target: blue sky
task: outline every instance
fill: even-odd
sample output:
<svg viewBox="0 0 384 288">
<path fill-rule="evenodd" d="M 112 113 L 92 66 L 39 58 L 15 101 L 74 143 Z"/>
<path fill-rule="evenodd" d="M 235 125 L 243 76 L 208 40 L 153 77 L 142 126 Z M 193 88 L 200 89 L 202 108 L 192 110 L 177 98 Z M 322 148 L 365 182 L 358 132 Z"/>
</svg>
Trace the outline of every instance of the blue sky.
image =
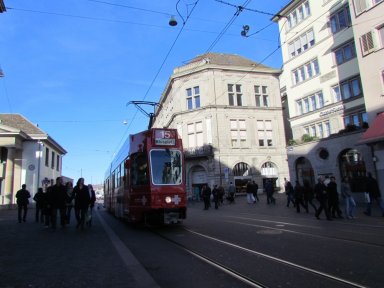
<svg viewBox="0 0 384 288">
<path fill-rule="evenodd" d="M 282 63 L 280 50 L 263 61 L 279 44 L 277 23 L 270 25 L 272 16 L 256 12 L 277 13 L 289 0 L 264 1 L 212 0 L 164 0 L 160 1 L 146 0 L 108 0 L 104 1 L 88 0 L 38 0 L 30 1 L 4 0 L 7 12 L 0 14 L 0 66 L 5 76 L 0 79 L 0 113 L 18 113 L 35 123 L 68 151 L 63 160 L 63 175 L 76 179 L 83 175 L 87 183 L 101 183 L 109 163 L 127 136 L 146 129 L 149 120 L 133 106 L 126 106 L 127 102 L 134 100 L 158 101 L 174 68 L 185 64 L 188 60 L 206 52 L 231 53 L 240 55 L 275 68 L 281 68 Z M 249 37 L 241 37 L 242 25 L 250 25 Z M 177 19 L 178 25 L 174 27 L 167 25 L 172 14 Z M 237 6 L 247 7 L 237 17 L 233 17 Z M 220 36 L 229 23 L 229 28 Z M 265 27 L 260 33 L 252 34 Z M 187 20 L 184 26 L 182 17 Z"/>
</svg>

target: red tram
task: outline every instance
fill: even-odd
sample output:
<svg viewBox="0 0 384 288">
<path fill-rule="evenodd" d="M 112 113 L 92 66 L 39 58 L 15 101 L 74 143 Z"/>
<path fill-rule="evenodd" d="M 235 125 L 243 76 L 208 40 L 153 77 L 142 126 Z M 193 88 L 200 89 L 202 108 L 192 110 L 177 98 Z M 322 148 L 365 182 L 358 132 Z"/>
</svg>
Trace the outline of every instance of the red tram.
<svg viewBox="0 0 384 288">
<path fill-rule="evenodd" d="M 106 208 L 117 217 L 125 219 L 131 222 L 139 222 L 168 224 L 177 223 L 186 218 L 186 192 L 182 141 L 178 136 L 177 129 L 165 129 L 155 128 L 134 135 L 130 135 L 112 162 L 105 175 L 104 188 L 104 199 Z"/>
</svg>

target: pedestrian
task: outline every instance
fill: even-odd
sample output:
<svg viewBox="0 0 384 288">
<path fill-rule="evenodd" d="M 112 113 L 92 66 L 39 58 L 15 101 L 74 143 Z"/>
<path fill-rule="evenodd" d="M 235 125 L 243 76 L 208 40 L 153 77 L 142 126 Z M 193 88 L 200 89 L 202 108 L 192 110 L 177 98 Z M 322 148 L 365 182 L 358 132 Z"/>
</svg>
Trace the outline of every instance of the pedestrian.
<svg viewBox="0 0 384 288">
<path fill-rule="evenodd" d="M 272 183 L 272 180 L 267 180 L 264 188 L 267 196 L 267 204 L 276 204 L 276 200 L 273 196 L 274 191 L 274 187 Z"/>
<path fill-rule="evenodd" d="M 368 199 L 366 209 L 364 212 L 365 215 L 370 216 L 371 216 L 371 212 L 372 204 L 374 201 L 378 203 L 382 213 L 383 218 L 384 216 L 384 204 L 381 198 L 381 195 L 377 181 L 373 178 L 371 173 L 368 173 L 368 177 L 366 177 L 365 182 L 365 188 L 366 194 L 367 192 L 369 196 Z"/>
<path fill-rule="evenodd" d="M 74 206 L 74 202 L 73 187 L 72 181 L 68 181 L 65 186 L 66 186 L 67 201 L 66 202 L 66 224 L 70 224 L 71 214 L 71 212 Z"/>
<path fill-rule="evenodd" d="M 332 220 L 329 214 L 327 199 L 327 187 L 324 183 L 324 179 L 323 176 L 319 176 L 318 179 L 318 183 L 315 185 L 314 190 L 315 195 L 320 205 L 315 214 L 315 217 L 320 220 L 320 215 L 323 210 L 324 210 L 327 220 Z"/>
<path fill-rule="evenodd" d="M 293 206 L 295 206 L 294 195 L 294 190 L 292 185 L 290 181 L 285 178 L 284 177 L 285 181 L 285 191 L 287 198 L 287 203 L 286 205 L 288 208 L 291 202 Z"/>
<path fill-rule="evenodd" d="M 252 183 L 252 192 L 254 199 L 258 202 L 259 202 L 258 193 L 258 185 L 254 180 Z"/>
<path fill-rule="evenodd" d="M 204 202 L 204 210 L 208 210 L 210 206 L 211 189 L 210 188 L 207 184 L 204 184 L 202 188 L 201 194 Z"/>
<path fill-rule="evenodd" d="M 307 213 L 309 212 L 308 209 L 308 208 L 304 203 L 304 192 L 303 185 L 302 187 L 298 180 L 296 180 L 294 190 L 294 196 L 297 213 L 300 213 L 300 205 L 305 208 Z"/>
<path fill-rule="evenodd" d="M 356 206 L 356 204 L 354 198 L 353 199 L 351 188 L 348 177 L 346 176 L 344 177 L 343 178 L 341 184 L 341 194 L 345 201 L 345 214 L 348 220 L 349 219 L 354 219 L 354 210 Z"/>
<path fill-rule="evenodd" d="M 26 184 L 22 184 L 22 189 L 18 190 L 15 197 L 17 198 L 18 214 L 18 222 L 20 223 L 23 222 L 21 221 L 26 222 L 27 213 L 28 209 L 29 200 L 28 200 L 31 196 L 29 191 L 26 188 Z M 23 216 L 22 214 L 23 211 Z"/>
<path fill-rule="evenodd" d="M 235 196 L 236 188 L 233 183 L 234 182 L 230 182 L 230 184 L 228 188 L 228 195 L 227 200 L 228 200 L 230 204 L 234 204 L 235 202 Z"/>
<path fill-rule="evenodd" d="M 246 186 L 247 202 L 249 204 L 255 203 L 256 201 L 253 195 L 253 189 L 251 181 L 248 181 Z"/>
<path fill-rule="evenodd" d="M 218 188 L 219 192 L 219 204 L 222 205 L 224 201 L 224 196 L 225 192 L 224 187 L 220 185 Z"/>
<path fill-rule="evenodd" d="M 213 200 L 215 204 L 215 209 L 218 209 L 219 203 L 219 190 L 217 186 L 218 185 L 214 185 L 214 187 L 212 191 L 213 199 Z"/>
<path fill-rule="evenodd" d="M 337 189 L 337 185 L 336 180 L 334 176 L 332 176 L 331 175 L 329 184 L 327 186 L 328 202 L 330 214 L 331 214 L 333 218 L 336 218 L 336 212 L 338 217 L 339 218 L 343 218 L 341 208 L 340 210 L 339 203 L 339 197 Z"/>
<path fill-rule="evenodd" d="M 56 184 L 48 188 L 47 195 L 48 205 L 50 209 L 51 215 L 51 228 L 56 230 L 57 218 L 57 214 L 59 211 L 60 219 L 61 228 L 65 228 L 66 224 L 66 205 L 68 197 L 67 198 L 66 188 L 63 184 L 62 177 L 56 177 Z"/>
<path fill-rule="evenodd" d="M 44 220 L 44 213 L 43 215 L 45 204 L 46 206 L 46 196 L 43 191 L 43 188 L 39 187 L 37 192 L 34 196 L 33 199 L 36 203 L 35 216 L 35 222 L 39 223 L 39 219 L 43 224 Z"/>
<path fill-rule="evenodd" d="M 92 216 L 93 210 L 96 200 L 96 195 L 92 185 L 90 184 L 88 184 L 88 188 L 90 197 L 90 204 L 88 212 L 86 224 L 90 227 L 92 224 Z"/>
<path fill-rule="evenodd" d="M 73 189 L 73 193 L 75 201 L 75 217 L 76 215 L 77 224 L 76 228 L 80 228 L 83 230 L 84 228 L 87 212 L 91 202 L 91 198 L 89 192 L 88 185 L 87 187 L 84 183 L 84 178 L 79 178 L 76 185 Z"/>
<path fill-rule="evenodd" d="M 314 196 L 313 190 L 308 180 L 304 180 L 303 185 L 304 203 L 309 209 L 309 204 L 315 210 L 315 214 L 317 212 L 317 208 L 313 202 Z"/>
</svg>

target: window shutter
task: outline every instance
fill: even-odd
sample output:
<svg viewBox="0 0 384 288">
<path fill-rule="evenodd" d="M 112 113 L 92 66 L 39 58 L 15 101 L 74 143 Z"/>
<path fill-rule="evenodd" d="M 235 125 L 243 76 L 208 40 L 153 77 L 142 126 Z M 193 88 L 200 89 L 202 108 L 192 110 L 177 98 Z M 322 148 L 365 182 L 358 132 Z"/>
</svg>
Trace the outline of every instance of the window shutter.
<svg viewBox="0 0 384 288">
<path fill-rule="evenodd" d="M 373 51 L 375 47 L 374 46 L 373 34 L 372 31 L 369 32 L 361 36 L 361 38 L 360 38 L 363 55 L 365 55 Z"/>
</svg>

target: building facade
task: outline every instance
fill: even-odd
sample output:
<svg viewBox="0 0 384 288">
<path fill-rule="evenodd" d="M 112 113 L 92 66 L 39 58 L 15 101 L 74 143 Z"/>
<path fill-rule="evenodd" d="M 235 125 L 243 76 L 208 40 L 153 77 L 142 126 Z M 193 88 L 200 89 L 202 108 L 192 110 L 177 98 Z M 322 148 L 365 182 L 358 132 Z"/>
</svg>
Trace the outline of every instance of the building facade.
<svg viewBox="0 0 384 288">
<path fill-rule="evenodd" d="M 368 116 L 365 105 L 365 100 L 357 57 L 356 42 L 353 31 L 349 2 L 344 0 L 302 0 L 291 1 L 274 16 L 272 20 L 279 24 L 280 37 L 283 60 L 283 72 L 280 79 L 280 85 L 282 96 L 286 101 L 289 112 L 289 121 L 292 135 L 292 139 L 287 139 L 288 145 L 287 149 L 291 180 L 308 181 L 314 185 L 318 176 L 335 176 L 339 182 L 343 176 L 350 176 L 355 180 L 365 176 L 366 172 L 374 170 L 370 149 L 363 145 L 357 145 L 358 141 L 368 126 Z M 362 189 L 356 181 L 352 188 L 356 191 Z"/>
<path fill-rule="evenodd" d="M 188 64 L 175 69 L 168 82 L 159 102 L 161 106 L 155 113 L 154 127 L 176 128 L 182 137 L 185 152 L 187 172 L 187 185 L 189 196 L 199 192 L 203 184 L 216 185 L 228 186 L 230 182 L 234 182 L 239 192 L 244 192 L 245 184 L 250 180 L 255 181 L 261 190 L 266 180 L 270 179 L 278 189 L 283 186 L 284 178 L 288 176 L 288 168 L 286 157 L 284 127 L 279 89 L 279 78 L 280 70 L 270 68 L 236 55 L 212 53 L 208 53 L 195 58 Z"/>
<path fill-rule="evenodd" d="M 376 179 L 378 180 L 382 194 L 384 191 L 384 0 L 354 0 L 349 2 L 357 52 L 357 57 L 359 64 L 362 85 L 365 97 L 365 104 L 368 115 L 368 121 L 370 127 L 359 141 L 363 145 L 367 145 L 371 150 L 375 168 Z"/>
<path fill-rule="evenodd" d="M 0 205 L 8 205 L 16 203 L 15 194 L 21 187 L 25 183 L 32 196 L 36 193 L 38 187 L 45 187 L 53 183 L 56 177 L 61 176 L 62 166 L 62 157 L 66 154 L 66 150 L 60 146 L 57 142 L 35 125 L 19 114 L 0 114 Z"/>
</svg>

